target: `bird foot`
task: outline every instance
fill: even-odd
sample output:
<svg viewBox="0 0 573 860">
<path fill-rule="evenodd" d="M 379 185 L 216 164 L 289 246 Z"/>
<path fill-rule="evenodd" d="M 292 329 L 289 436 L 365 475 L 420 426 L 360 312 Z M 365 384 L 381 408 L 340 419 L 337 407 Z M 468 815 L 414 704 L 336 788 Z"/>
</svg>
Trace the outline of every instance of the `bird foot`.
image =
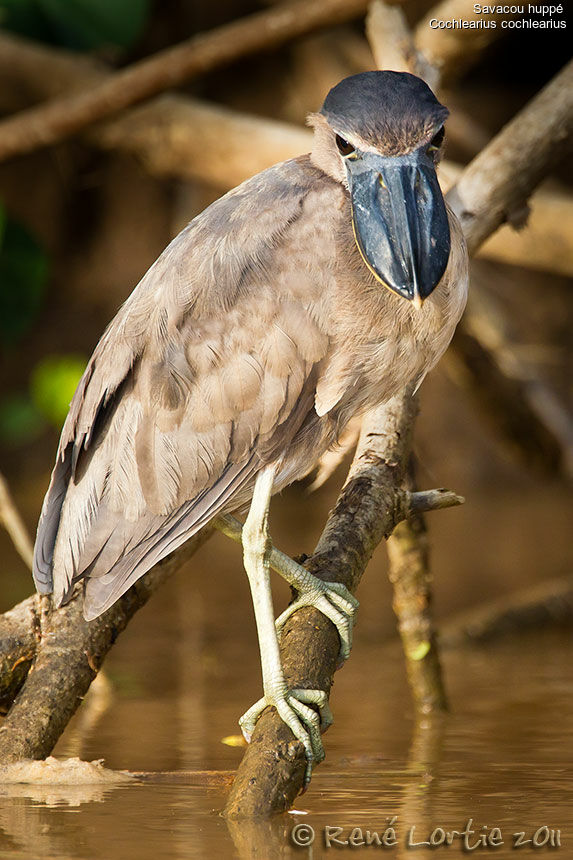
<svg viewBox="0 0 573 860">
<path fill-rule="evenodd" d="M 310 782 L 313 765 L 323 760 L 325 756 L 321 738 L 321 731 L 325 731 L 334 721 L 328 702 L 327 694 L 321 690 L 299 689 L 287 690 L 282 684 L 280 687 L 268 692 L 247 711 L 239 720 L 239 725 L 245 738 L 249 743 L 258 718 L 267 707 L 274 706 L 282 719 L 305 748 L 307 763 L 304 780 L 304 788 Z M 318 711 L 310 706 L 315 706 Z"/>
<path fill-rule="evenodd" d="M 337 629 L 340 639 L 340 661 L 344 662 L 351 652 L 353 628 L 359 603 L 344 584 L 337 582 L 326 582 L 308 574 L 305 583 L 299 587 L 297 597 L 276 620 L 275 625 L 279 639 L 287 621 L 296 611 L 305 606 L 312 606 L 330 619 Z"/>
</svg>

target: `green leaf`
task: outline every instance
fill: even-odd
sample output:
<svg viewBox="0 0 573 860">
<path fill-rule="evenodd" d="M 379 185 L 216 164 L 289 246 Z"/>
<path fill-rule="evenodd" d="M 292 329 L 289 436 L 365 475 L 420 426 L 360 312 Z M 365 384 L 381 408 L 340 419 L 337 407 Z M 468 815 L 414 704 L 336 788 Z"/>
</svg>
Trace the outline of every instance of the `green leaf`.
<svg viewBox="0 0 573 860">
<path fill-rule="evenodd" d="M 149 16 L 150 0 L 0 0 L 0 22 L 4 28 L 17 32 L 32 38 L 78 50 L 90 50 L 107 45 L 128 48 L 138 39 Z"/>
<path fill-rule="evenodd" d="M 30 233 L 16 222 L 7 217 L 3 208 L 0 214 L 0 342 L 11 346 L 25 333 L 36 318 L 41 305 L 48 273 L 48 263 L 45 254 Z"/>
<path fill-rule="evenodd" d="M 30 383 L 30 390 L 33 402 L 39 411 L 50 423 L 59 428 L 63 423 L 68 411 L 70 402 L 86 365 L 86 359 L 76 355 L 56 355 L 44 358 L 37 364 L 32 373 Z"/>
</svg>

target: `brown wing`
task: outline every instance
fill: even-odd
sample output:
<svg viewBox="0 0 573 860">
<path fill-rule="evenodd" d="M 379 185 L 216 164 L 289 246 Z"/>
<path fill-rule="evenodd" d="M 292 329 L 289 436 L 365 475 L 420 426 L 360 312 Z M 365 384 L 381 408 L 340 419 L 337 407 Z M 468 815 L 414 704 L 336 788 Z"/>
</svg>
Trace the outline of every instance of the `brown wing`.
<svg viewBox="0 0 573 860">
<path fill-rule="evenodd" d="M 35 558 L 35 577 L 39 591 L 52 591 L 57 606 L 66 599 L 75 581 L 86 578 L 86 618 L 95 617 L 109 607 L 135 580 L 223 509 L 231 509 L 248 500 L 254 476 L 263 463 L 277 454 L 273 439 L 279 431 L 283 442 L 293 435 L 314 403 L 314 366 L 326 355 L 329 339 L 314 318 L 311 306 L 286 287 L 279 290 L 272 276 L 273 257 L 299 218 L 309 178 L 299 163 L 287 163 L 257 177 L 208 208 L 169 246 L 130 297 L 99 343 L 73 400 L 62 435 L 57 461 L 38 527 Z M 280 195 L 280 207 L 261 207 L 261 195 L 274 203 Z"/>
</svg>

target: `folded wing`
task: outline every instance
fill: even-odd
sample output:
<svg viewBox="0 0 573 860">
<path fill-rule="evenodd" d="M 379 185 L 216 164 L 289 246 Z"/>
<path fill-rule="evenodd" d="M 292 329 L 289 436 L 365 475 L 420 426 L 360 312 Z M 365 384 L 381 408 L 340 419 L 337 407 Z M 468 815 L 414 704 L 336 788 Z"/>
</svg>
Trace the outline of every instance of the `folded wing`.
<svg viewBox="0 0 573 860">
<path fill-rule="evenodd" d="M 304 171 L 296 162 L 271 169 L 218 201 L 195 220 L 169 246 L 124 305 L 97 346 L 74 397 L 63 431 L 51 483 L 44 503 L 36 540 L 34 574 L 39 592 L 53 592 L 56 606 L 66 601 L 76 581 L 85 579 L 85 615 L 92 619 L 109 607 L 136 579 L 220 512 L 246 504 L 257 470 L 278 455 L 277 438 L 283 444 L 295 434 L 314 404 L 316 367 L 328 350 L 329 340 L 300 294 L 277 288 L 272 271 L 273 253 L 286 241 L 301 212 L 307 188 Z M 265 207 L 267 197 L 275 203 L 279 196 L 280 206 Z"/>
</svg>

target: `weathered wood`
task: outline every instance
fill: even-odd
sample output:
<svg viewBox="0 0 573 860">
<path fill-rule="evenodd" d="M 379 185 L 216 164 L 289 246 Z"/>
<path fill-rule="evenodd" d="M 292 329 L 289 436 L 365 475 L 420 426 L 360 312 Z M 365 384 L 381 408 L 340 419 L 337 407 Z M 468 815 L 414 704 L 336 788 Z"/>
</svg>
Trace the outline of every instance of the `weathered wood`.
<svg viewBox="0 0 573 860">
<path fill-rule="evenodd" d="M 573 136 L 573 61 L 570 61 L 501 131 L 468 166 L 455 186 L 448 194 L 448 201 L 460 220 L 471 252 L 475 251 L 501 224 L 508 222 L 514 225 L 524 224 L 527 213 L 527 201 L 536 187 L 572 146 Z"/>
<path fill-rule="evenodd" d="M 208 527 L 192 538 L 177 551 L 157 564 L 105 613 L 93 621 L 87 622 L 83 619 L 80 589 L 70 603 L 55 612 L 49 612 L 49 598 L 32 597 L 0 618 L 0 688 L 7 703 L 17 687 L 22 686 L 0 728 L 0 765 L 25 759 L 42 759 L 49 754 L 82 700 L 109 650 L 136 611 L 144 605 L 155 590 L 187 560 L 213 531 Z M 15 662 L 23 667 L 20 674 L 10 669 L 10 662 L 18 654 Z M 2 687 L 4 676 L 7 680 L 6 688 Z"/>
<path fill-rule="evenodd" d="M 326 580 L 343 582 L 353 593 L 376 546 L 409 513 L 408 494 L 400 489 L 403 463 L 409 453 L 411 429 L 417 408 L 417 400 L 408 393 L 371 412 L 364 420 L 358 448 L 346 482 L 312 556 L 304 563 L 313 574 Z M 225 808 L 225 815 L 230 818 L 264 816 L 287 810 L 302 787 L 306 764 L 304 748 L 281 719 L 275 709 L 267 709 L 259 720 L 240 766 Z M 281 640 L 281 658 L 288 687 L 330 690 L 337 664 L 340 643 L 336 628 L 323 614 L 311 608 L 304 608 L 295 613 L 285 626 Z"/>
<path fill-rule="evenodd" d="M 408 518 L 396 526 L 386 543 L 389 562 L 388 575 L 393 587 L 393 608 L 396 615 L 405 658 L 408 681 L 418 717 L 434 712 L 447 710 L 447 700 L 440 662 L 436 633 L 431 612 L 431 576 L 429 560 L 429 546 L 425 519 L 421 511 L 412 512 Z M 413 460 L 405 484 L 407 489 L 412 490 L 415 484 Z"/>
<path fill-rule="evenodd" d="M 35 657 L 40 634 L 39 597 L 35 595 L 28 598 L 10 610 L 0 615 L 0 713 L 7 713 L 15 698 L 25 681 Z"/>
</svg>

